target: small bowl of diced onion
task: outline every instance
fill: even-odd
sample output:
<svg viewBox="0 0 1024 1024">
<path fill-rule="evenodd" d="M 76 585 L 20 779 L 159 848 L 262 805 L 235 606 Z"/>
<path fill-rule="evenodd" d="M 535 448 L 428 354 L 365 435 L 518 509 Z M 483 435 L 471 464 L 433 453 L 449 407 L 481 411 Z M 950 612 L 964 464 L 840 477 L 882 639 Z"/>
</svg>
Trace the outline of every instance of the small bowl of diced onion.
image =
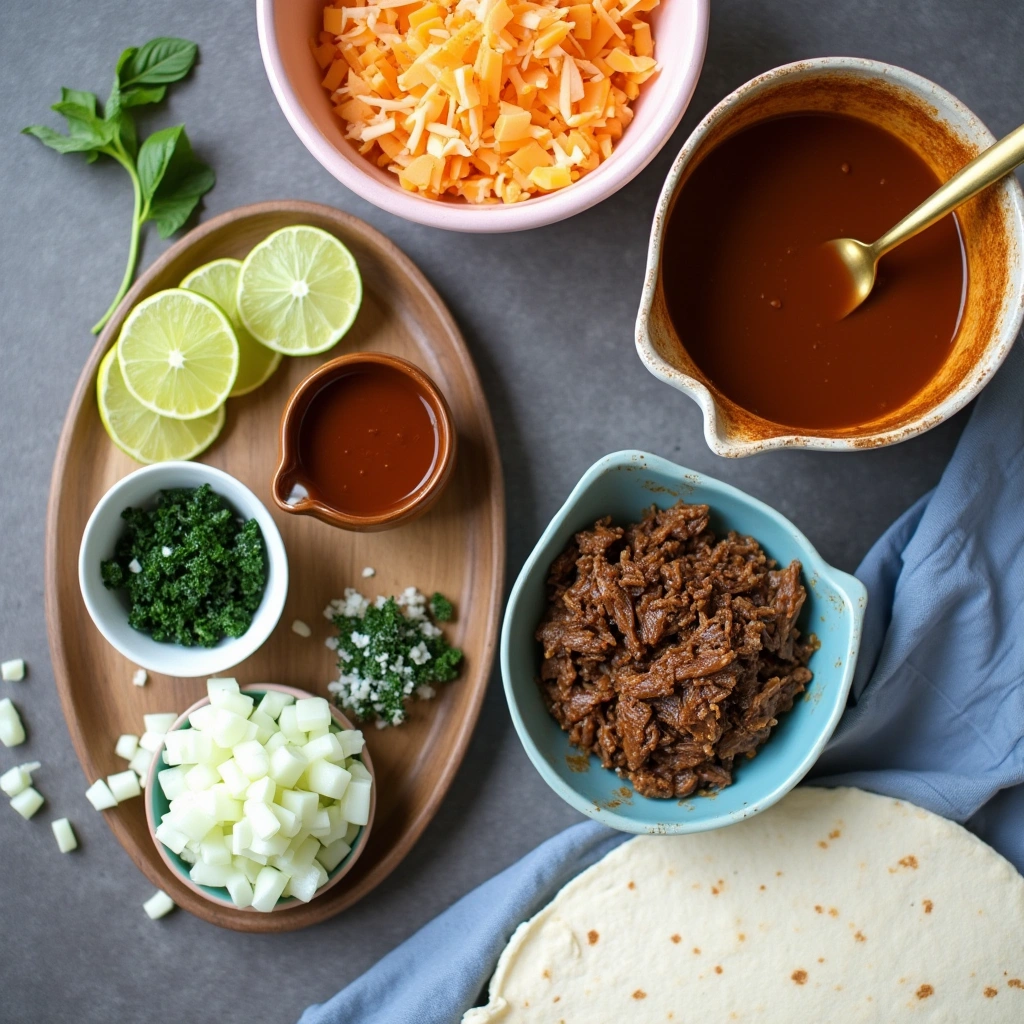
<svg viewBox="0 0 1024 1024">
<path fill-rule="evenodd" d="M 208 696 L 195 703 L 172 725 L 151 765 L 146 794 L 147 821 L 160 857 L 188 888 L 212 902 L 247 912 L 281 911 L 321 895 L 349 872 L 366 846 L 376 810 L 376 786 L 372 763 L 361 734 L 328 700 L 291 687 L 269 683 L 240 688 L 234 679 L 209 679 Z"/>
</svg>

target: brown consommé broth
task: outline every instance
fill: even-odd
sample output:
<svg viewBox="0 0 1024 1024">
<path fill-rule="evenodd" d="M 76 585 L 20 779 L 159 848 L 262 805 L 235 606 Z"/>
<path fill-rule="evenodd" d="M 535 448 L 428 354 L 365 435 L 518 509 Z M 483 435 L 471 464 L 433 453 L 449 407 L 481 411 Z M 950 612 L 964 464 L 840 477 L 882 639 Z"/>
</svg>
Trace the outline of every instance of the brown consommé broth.
<svg viewBox="0 0 1024 1024">
<path fill-rule="evenodd" d="M 325 383 L 312 397 L 302 417 L 298 438 L 298 477 L 312 498 L 348 514 L 368 516 L 390 511 L 419 490 L 432 473 L 439 455 L 439 434 L 436 416 L 427 398 L 408 376 L 388 366 L 370 363 Z"/>
<path fill-rule="evenodd" d="M 867 423 L 900 408 L 935 376 L 952 349 L 966 293 L 967 275 L 962 239 L 953 214 L 891 252 L 879 264 L 876 288 L 865 304 L 845 319 L 838 314 L 846 292 L 840 268 L 823 247 L 828 240 L 845 236 L 873 242 L 940 186 L 938 176 L 906 143 L 873 124 L 847 115 L 802 113 L 772 118 L 747 127 L 712 148 L 682 185 L 667 225 L 662 262 L 662 281 L 668 314 L 688 354 L 714 388 L 741 407 L 776 424 L 798 429 L 839 430 Z"/>
</svg>

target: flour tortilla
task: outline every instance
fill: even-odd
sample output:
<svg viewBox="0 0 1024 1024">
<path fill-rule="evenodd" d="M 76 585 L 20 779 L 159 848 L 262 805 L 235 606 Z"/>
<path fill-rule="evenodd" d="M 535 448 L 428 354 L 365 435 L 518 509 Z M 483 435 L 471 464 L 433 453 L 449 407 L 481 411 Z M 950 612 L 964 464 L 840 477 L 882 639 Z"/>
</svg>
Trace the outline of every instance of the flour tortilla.
<svg viewBox="0 0 1024 1024">
<path fill-rule="evenodd" d="M 642 836 L 625 843 L 567 885 L 543 911 L 519 927 L 497 963 L 487 1006 L 466 1012 L 463 1024 L 656 1024 L 842 1022 L 1024 1022 L 1024 880 L 1008 862 L 961 827 L 910 804 L 856 790 L 802 788 L 763 814 L 728 828 L 684 837 Z"/>
</svg>

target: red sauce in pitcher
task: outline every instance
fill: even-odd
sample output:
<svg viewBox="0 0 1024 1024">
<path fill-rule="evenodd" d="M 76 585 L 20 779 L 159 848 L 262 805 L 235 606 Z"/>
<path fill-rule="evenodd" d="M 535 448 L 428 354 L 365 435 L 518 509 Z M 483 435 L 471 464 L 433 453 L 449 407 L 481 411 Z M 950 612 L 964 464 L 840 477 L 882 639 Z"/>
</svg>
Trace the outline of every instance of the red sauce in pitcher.
<svg viewBox="0 0 1024 1024">
<path fill-rule="evenodd" d="M 873 124 L 845 115 L 805 113 L 770 119 L 745 128 L 710 150 L 683 184 L 667 225 L 661 277 L 669 314 L 681 343 L 712 386 L 741 407 L 772 422 L 793 428 L 839 430 L 864 424 L 898 409 L 935 376 L 952 349 L 966 292 L 966 267 L 958 223 L 952 214 L 882 258 L 874 291 L 862 307 L 842 319 L 845 285 L 840 264 L 823 246 L 830 239 L 849 236 L 870 244 L 936 190 L 941 182 L 923 159 L 901 140 Z"/>
<path fill-rule="evenodd" d="M 326 382 L 310 399 L 299 426 L 296 476 L 312 498 L 347 514 L 367 516 L 388 512 L 417 491 L 428 479 L 439 456 L 439 429 L 433 408 L 411 377 L 385 364 L 368 362 L 354 366 L 351 371 Z"/>
</svg>

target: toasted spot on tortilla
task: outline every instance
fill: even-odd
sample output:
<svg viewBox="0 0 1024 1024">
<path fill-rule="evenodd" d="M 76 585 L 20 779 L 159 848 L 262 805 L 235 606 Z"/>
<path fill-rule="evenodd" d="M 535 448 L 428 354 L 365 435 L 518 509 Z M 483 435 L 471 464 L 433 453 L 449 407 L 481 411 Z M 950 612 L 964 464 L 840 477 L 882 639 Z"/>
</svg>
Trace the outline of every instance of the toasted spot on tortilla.
<svg viewBox="0 0 1024 1024">
<path fill-rule="evenodd" d="M 546 979 L 550 979 L 551 977 L 551 973 L 549 969 L 545 969 L 542 973 L 542 976 Z"/>
<path fill-rule="evenodd" d="M 632 998 L 639 1000 L 645 999 L 648 994 L 641 989 L 637 989 L 632 995 Z"/>
<path fill-rule="evenodd" d="M 827 849 L 828 847 L 828 843 L 823 840 L 822 840 L 818 842 L 818 846 L 823 849 Z"/>
<path fill-rule="evenodd" d="M 833 840 L 837 839 L 841 836 L 841 832 L 838 828 L 830 832 L 828 838 Z"/>
<path fill-rule="evenodd" d="M 861 931 L 858 930 L 854 935 L 855 941 L 860 942 L 865 942 L 866 938 Z"/>
<path fill-rule="evenodd" d="M 592 945 L 596 944 L 599 940 L 600 937 L 598 932 L 595 930 L 589 930 L 587 934 L 587 939 L 589 944 Z"/>
<path fill-rule="evenodd" d="M 917 869 L 918 865 L 917 858 L 913 855 L 909 855 L 899 860 L 900 866 L 912 869 Z"/>
<path fill-rule="evenodd" d="M 762 883 L 759 887 L 759 888 L 761 891 L 765 891 L 766 890 L 766 886 L 763 884 Z"/>
<path fill-rule="evenodd" d="M 738 940 L 741 942 L 745 941 L 746 937 L 744 933 L 743 934 L 742 932 L 738 934 Z"/>
<path fill-rule="evenodd" d="M 835 907 L 830 907 L 828 912 L 830 916 L 835 917 L 839 917 L 839 909 Z"/>
<path fill-rule="evenodd" d="M 673 934 L 670 938 L 673 943 L 678 944 L 681 940 L 681 936 L 678 934 Z"/>
<path fill-rule="evenodd" d="M 1010 978 L 1007 983 L 1009 987 L 1020 989 L 1024 989 L 1024 983 L 1021 979 L 1015 978 Z"/>
<path fill-rule="evenodd" d="M 992 987 L 986 987 L 984 990 L 984 994 L 986 998 L 993 998 L 998 994 L 998 990 Z"/>
<path fill-rule="evenodd" d="M 718 965 L 716 965 L 714 969 L 715 973 L 718 974 L 722 974 L 723 970 L 722 966 Z"/>
<path fill-rule="evenodd" d="M 816 913 L 821 914 L 824 912 L 823 907 L 820 905 L 815 905 L 814 909 Z"/>
<path fill-rule="evenodd" d="M 627 887 L 633 891 L 636 887 L 635 882 L 631 880 L 631 881 L 628 882 L 628 886 Z"/>
<path fill-rule="evenodd" d="M 792 981 L 799 985 L 805 985 L 808 976 L 806 970 L 798 969 L 793 972 L 791 976 Z"/>
<path fill-rule="evenodd" d="M 931 914 L 933 907 L 933 902 L 929 899 L 924 899 L 923 904 L 924 914 Z"/>
<path fill-rule="evenodd" d="M 698 947 L 694 947 L 692 952 L 696 955 L 700 955 L 702 950 Z"/>
<path fill-rule="evenodd" d="M 720 889 L 716 886 L 712 886 L 711 889 L 711 893 L 716 896 L 720 894 Z"/>
<path fill-rule="evenodd" d="M 934 994 L 934 989 L 932 985 L 928 984 L 923 984 L 916 990 L 916 997 L 921 1000 L 925 999 Z"/>
<path fill-rule="evenodd" d="M 556 995 L 555 997 L 554 995 L 552 1002 L 556 1003 L 560 1001 L 561 997 L 560 995 Z"/>
</svg>

